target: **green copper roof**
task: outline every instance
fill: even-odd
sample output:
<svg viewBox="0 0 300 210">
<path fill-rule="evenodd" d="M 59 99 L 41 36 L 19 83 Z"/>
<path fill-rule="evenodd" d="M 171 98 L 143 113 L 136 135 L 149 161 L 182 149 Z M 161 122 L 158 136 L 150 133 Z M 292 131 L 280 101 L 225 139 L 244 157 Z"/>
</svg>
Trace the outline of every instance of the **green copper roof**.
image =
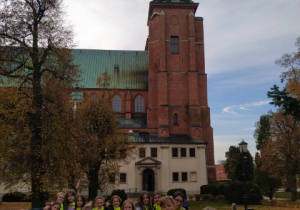
<svg viewBox="0 0 300 210">
<path fill-rule="evenodd" d="M 160 137 L 156 134 L 142 133 L 137 132 L 139 131 L 133 131 L 133 135 L 132 133 L 129 137 L 129 139 L 131 142 L 140 143 L 158 143 L 163 144 L 161 143 L 176 144 L 199 144 L 197 145 L 203 144 L 203 145 L 207 144 L 206 142 L 195 140 L 190 137 L 186 135 L 179 135 L 171 134 L 168 138 L 164 138 Z"/>
<path fill-rule="evenodd" d="M 78 65 L 81 73 L 80 80 L 77 85 L 81 88 L 99 88 L 97 85 L 97 78 L 102 75 L 102 73 L 106 71 L 110 75 L 109 88 L 116 89 L 139 89 L 148 90 L 148 52 L 144 51 L 129 51 L 107 50 L 92 50 L 74 49 L 73 52 L 74 64 Z"/>
</svg>

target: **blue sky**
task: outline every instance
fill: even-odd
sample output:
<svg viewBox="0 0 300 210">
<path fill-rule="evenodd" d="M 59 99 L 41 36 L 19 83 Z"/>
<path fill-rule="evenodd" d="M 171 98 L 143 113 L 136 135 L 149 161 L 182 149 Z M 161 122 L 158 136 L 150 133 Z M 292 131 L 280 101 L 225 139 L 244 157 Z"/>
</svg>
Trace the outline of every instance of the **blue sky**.
<svg viewBox="0 0 300 210">
<path fill-rule="evenodd" d="M 283 70 L 275 65 L 274 61 L 279 58 L 285 53 L 290 53 L 297 50 L 294 43 L 300 35 L 300 10 L 300 0 L 253 0 L 249 1 L 241 0 L 193 0 L 199 4 L 196 16 L 204 18 L 205 44 L 206 70 L 208 77 L 208 91 L 209 105 L 211 109 L 211 123 L 214 130 L 215 154 L 215 161 L 225 160 L 225 153 L 231 145 L 237 145 L 243 139 L 248 143 L 248 147 L 252 154 L 255 155 L 255 140 L 253 136 L 254 127 L 260 116 L 275 108 L 268 104 L 269 100 L 266 94 L 274 84 L 280 84 L 279 76 Z M 65 0 L 67 19 L 74 29 L 77 48 L 90 49 L 135 50 L 144 50 L 146 40 L 148 32 L 147 23 L 149 0 L 84 0 Z"/>
</svg>

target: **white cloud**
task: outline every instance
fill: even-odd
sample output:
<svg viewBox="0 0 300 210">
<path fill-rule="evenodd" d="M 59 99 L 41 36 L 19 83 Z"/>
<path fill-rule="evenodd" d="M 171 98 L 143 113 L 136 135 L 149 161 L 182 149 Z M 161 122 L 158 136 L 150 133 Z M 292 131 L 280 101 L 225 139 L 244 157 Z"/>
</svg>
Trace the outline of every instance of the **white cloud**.
<svg viewBox="0 0 300 210">
<path fill-rule="evenodd" d="M 237 112 L 230 110 L 235 108 L 238 106 L 230 106 L 228 107 L 223 108 L 223 112 L 230 114 L 232 114 L 236 115 L 237 113 Z"/>
<path fill-rule="evenodd" d="M 254 107 L 258 107 L 262 106 L 267 105 L 272 101 L 270 100 L 264 100 L 262 101 L 258 101 L 250 103 L 243 104 L 239 105 L 228 106 L 228 107 L 223 108 L 223 112 L 229 114 L 237 115 L 238 113 L 238 111 L 245 111 L 250 109 Z"/>
</svg>

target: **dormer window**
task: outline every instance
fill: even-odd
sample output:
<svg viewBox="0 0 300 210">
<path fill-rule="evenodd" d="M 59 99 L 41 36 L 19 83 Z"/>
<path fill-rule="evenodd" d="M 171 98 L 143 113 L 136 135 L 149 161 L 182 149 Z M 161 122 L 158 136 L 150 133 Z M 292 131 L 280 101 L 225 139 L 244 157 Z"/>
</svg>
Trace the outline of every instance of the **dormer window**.
<svg viewBox="0 0 300 210">
<path fill-rule="evenodd" d="M 114 66 L 114 71 L 115 73 L 119 73 L 119 66 L 120 65 L 116 64 Z"/>
</svg>

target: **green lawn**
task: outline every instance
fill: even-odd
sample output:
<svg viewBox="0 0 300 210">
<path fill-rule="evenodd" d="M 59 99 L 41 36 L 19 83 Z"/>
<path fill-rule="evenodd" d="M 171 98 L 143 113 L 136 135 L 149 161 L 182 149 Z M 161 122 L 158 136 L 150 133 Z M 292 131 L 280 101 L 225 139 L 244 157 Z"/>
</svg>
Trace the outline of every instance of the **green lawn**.
<svg viewBox="0 0 300 210">
<path fill-rule="evenodd" d="M 232 210 L 231 204 L 220 202 L 199 201 L 198 201 L 194 201 L 189 203 L 189 210 L 201 210 L 208 206 L 213 207 L 219 210 Z M 268 206 L 258 205 L 249 205 L 248 208 L 252 208 L 255 210 L 281 210 L 298 209 L 295 207 L 296 208 L 289 207 L 285 208 L 281 207 Z M 244 206 L 242 205 L 238 205 L 237 208 L 237 210 L 244 210 Z"/>
<path fill-rule="evenodd" d="M 276 198 L 284 198 L 290 200 L 291 198 L 291 192 L 276 192 L 273 196 Z M 300 199 L 300 192 L 298 192 L 298 199 Z"/>
</svg>

